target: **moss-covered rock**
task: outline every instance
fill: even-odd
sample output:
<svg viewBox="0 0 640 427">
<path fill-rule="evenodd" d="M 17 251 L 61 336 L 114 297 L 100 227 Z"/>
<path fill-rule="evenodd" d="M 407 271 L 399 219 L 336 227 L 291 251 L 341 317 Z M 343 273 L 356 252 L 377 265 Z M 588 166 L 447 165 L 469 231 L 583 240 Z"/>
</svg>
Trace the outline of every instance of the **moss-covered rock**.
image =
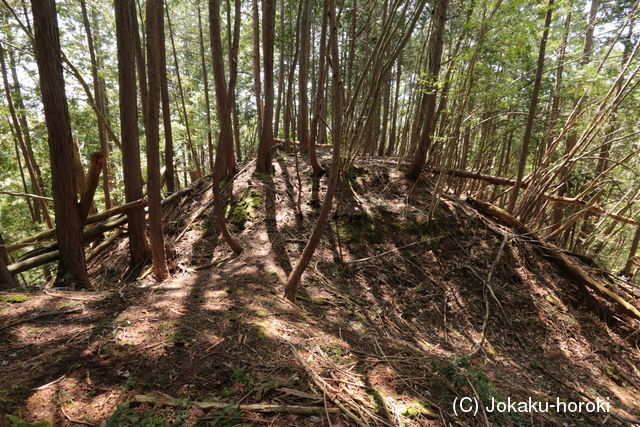
<svg viewBox="0 0 640 427">
<path fill-rule="evenodd" d="M 227 206 L 225 212 L 227 218 L 229 222 L 237 226 L 241 229 L 244 229 L 247 221 L 255 216 L 257 209 L 262 205 L 262 194 L 254 189 L 248 188 L 243 191 L 238 199 Z"/>
</svg>

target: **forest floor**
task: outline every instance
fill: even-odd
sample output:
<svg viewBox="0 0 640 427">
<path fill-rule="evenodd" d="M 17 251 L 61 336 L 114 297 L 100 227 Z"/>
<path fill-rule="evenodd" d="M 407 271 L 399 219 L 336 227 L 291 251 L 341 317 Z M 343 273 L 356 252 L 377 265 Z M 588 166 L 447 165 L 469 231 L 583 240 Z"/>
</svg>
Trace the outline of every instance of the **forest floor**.
<svg viewBox="0 0 640 427">
<path fill-rule="evenodd" d="M 555 264 L 508 229 L 451 195 L 444 195 L 433 208 L 429 181 L 411 185 L 391 163 L 373 159 L 352 169 L 345 178 L 349 189 L 338 196 L 338 209 L 302 281 L 295 306 L 282 298 L 284 284 L 312 229 L 326 185 L 326 177 L 314 186 L 306 163 L 302 163 L 301 215 L 296 214 L 297 177 L 293 157 L 277 154 L 274 177 L 255 175 L 251 164 L 233 180 L 233 200 L 227 209 L 232 228 L 246 251 L 237 258 L 214 234 L 209 181 L 196 182 L 192 192 L 165 213 L 167 244 L 172 260 L 172 278 L 156 284 L 150 276 L 127 282 L 127 241 L 123 236 L 89 265 L 96 292 L 76 292 L 54 289 L 28 294 L 26 300 L 4 296 L 0 306 L 0 410 L 28 421 L 46 420 L 56 425 L 161 425 L 168 424 L 263 425 L 355 425 L 355 418 L 363 425 L 588 424 L 621 424 L 640 417 L 640 359 L 638 322 L 564 274 Z M 609 400 L 612 413 L 492 413 L 485 411 L 456 417 L 452 406 L 456 397 L 475 397 L 490 405 L 491 399 L 584 402 L 601 397 Z M 237 405 L 253 403 L 321 407 L 316 414 L 300 415 L 239 410 Z M 174 407 L 132 402 L 140 395 L 178 398 Z M 229 402 L 227 407 L 206 410 L 191 404 L 195 401 Z M 602 281 L 610 280 L 604 272 L 571 258 Z"/>
</svg>

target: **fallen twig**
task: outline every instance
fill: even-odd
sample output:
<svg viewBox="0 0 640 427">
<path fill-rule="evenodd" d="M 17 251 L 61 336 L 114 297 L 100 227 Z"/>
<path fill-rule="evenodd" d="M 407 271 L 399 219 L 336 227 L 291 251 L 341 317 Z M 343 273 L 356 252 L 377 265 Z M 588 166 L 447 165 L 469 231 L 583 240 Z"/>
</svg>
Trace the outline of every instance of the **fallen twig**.
<svg viewBox="0 0 640 427">
<path fill-rule="evenodd" d="M 203 409 L 221 409 L 231 407 L 235 407 L 240 410 L 256 412 L 282 413 L 300 415 L 315 415 L 324 412 L 325 408 L 321 406 L 281 405 L 267 404 L 235 404 L 226 402 L 212 401 L 202 401 L 204 402 L 189 401 L 185 402 L 185 400 L 168 397 L 148 395 L 135 395 L 133 401 L 140 403 L 148 403 L 167 406 L 194 406 Z M 337 413 L 339 409 L 333 408 L 325 409 L 331 413 Z"/>
</svg>

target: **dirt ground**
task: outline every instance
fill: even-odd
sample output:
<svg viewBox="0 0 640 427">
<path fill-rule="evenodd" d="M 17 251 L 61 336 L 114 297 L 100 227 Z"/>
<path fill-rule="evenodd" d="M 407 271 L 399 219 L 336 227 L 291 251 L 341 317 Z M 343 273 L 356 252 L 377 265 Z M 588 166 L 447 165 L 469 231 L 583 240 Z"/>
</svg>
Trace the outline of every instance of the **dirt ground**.
<svg viewBox="0 0 640 427">
<path fill-rule="evenodd" d="M 54 289 L 28 294 L 26 300 L 3 294 L 0 303 L 0 411 L 28 422 L 47 421 L 55 425 L 357 425 L 561 425 L 625 424 L 640 419 L 639 323 L 564 274 L 555 264 L 503 226 L 450 195 L 444 195 L 434 206 L 430 183 L 409 184 L 392 165 L 373 160 L 352 169 L 343 177 L 347 188 L 338 195 L 338 209 L 302 281 L 295 306 L 282 298 L 284 284 L 312 229 L 326 185 L 326 176 L 318 183 L 309 179 L 308 165 L 301 164 L 301 196 L 293 159 L 279 154 L 273 177 L 255 176 L 251 164 L 232 183 L 233 198 L 227 209 L 232 229 L 246 249 L 238 258 L 216 237 L 208 181 L 197 182 L 192 192 L 166 211 L 167 248 L 171 258 L 172 277 L 158 284 L 148 275 L 136 281 L 128 280 L 126 237 L 122 237 L 89 265 L 95 293 Z M 483 402 L 532 399 L 538 401 L 588 402 L 599 397 L 609 400 L 611 413 L 500 413 L 454 414 L 453 401 L 465 397 L 476 398 Z M 254 403 L 318 408 L 312 415 L 302 415 L 244 410 L 239 406 Z M 135 402 L 137 395 L 176 398 L 174 406 Z M 191 402 L 226 402 L 224 408 L 202 409 Z M 584 266 L 603 282 L 609 278 L 597 269 Z M 640 290 L 627 286 L 627 292 L 639 296 Z"/>
</svg>

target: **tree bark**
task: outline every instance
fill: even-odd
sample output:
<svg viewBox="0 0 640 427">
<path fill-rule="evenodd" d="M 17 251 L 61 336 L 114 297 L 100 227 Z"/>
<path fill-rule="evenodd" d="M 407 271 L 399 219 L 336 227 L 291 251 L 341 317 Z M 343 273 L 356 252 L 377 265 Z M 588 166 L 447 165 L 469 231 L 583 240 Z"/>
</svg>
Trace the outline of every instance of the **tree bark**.
<svg viewBox="0 0 640 427">
<path fill-rule="evenodd" d="M 632 276 L 632 269 L 635 263 L 637 250 L 640 242 L 640 225 L 636 229 L 629 252 L 628 256 L 627 261 L 623 270 L 623 274 L 626 276 Z"/>
<path fill-rule="evenodd" d="M 225 222 L 221 199 L 220 182 L 223 172 L 224 158 L 233 153 L 227 153 L 228 148 L 232 146 L 230 103 L 228 95 L 224 70 L 224 62 L 221 36 L 220 13 L 220 0 L 209 0 L 209 11 L 210 37 L 214 79 L 214 83 L 216 94 L 216 103 L 219 126 L 219 135 L 216 158 L 213 174 L 214 211 L 217 226 L 225 241 L 236 254 L 242 253 L 242 246 L 229 232 Z"/>
<path fill-rule="evenodd" d="M 143 195 L 137 118 L 136 69 L 132 66 L 136 61 L 134 23 L 136 19 L 134 13 L 134 0 L 114 0 L 116 27 L 118 63 L 120 115 L 122 148 L 123 172 L 126 202 L 131 202 L 141 199 Z M 145 238 L 145 215 L 143 209 L 128 210 L 128 231 L 131 260 L 131 267 L 135 269 L 142 267 L 148 261 L 148 251 Z"/>
<path fill-rule="evenodd" d="M 262 126 L 256 164 L 256 169 L 261 172 L 270 172 L 272 168 L 271 155 L 271 146 L 273 142 L 273 117 L 274 95 L 273 69 L 274 45 L 275 9 L 275 0 L 264 0 L 263 5 L 263 20 L 262 24 L 263 34 L 263 56 L 264 82 L 265 102 L 262 120 Z"/>
<path fill-rule="evenodd" d="M 164 159 L 166 183 L 168 192 L 172 193 L 176 191 L 176 183 L 174 163 L 174 146 L 171 119 L 171 112 L 168 83 L 166 56 L 164 24 L 160 29 L 160 38 L 161 42 L 160 59 L 161 74 L 160 75 L 161 93 L 162 115 L 164 132 L 165 146 Z"/>
<path fill-rule="evenodd" d="M 10 259 L 1 234 L 0 234 L 0 290 L 6 290 L 16 285 L 16 282 L 13 276 L 6 267 L 10 264 Z"/>
<path fill-rule="evenodd" d="M 257 126 L 259 134 L 260 134 L 262 127 L 263 106 L 261 89 L 260 66 L 260 28 L 258 0 L 252 0 L 252 41 L 253 45 L 252 56 L 252 69 L 253 75 L 254 93 L 256 98 L 257 120 Z"/>
<path fill-rule="evenodd" d="M 429 46 L 429 73 L 428 77 L 430 80 L 428 92 L 423 95 L 424 115 L 422 128 L 419 145 L 413 161 L 407 174 L 408 179 L 417 180 L 426 162 L 428 152 L 431 146 L 433 130 L 435 126 L 435 114 L 437 83 L 440 69 L 443 44 L 443 39 L 449 0 L 436 0 L 433 15 Z"/>
<path fill-rule="evenodd" d="M 332 82 L 332 141 L 333 149 L 329 181 L 322 208 L 313 231 L 296 265 L 288 277 L 285 292 L 285 297 L 294 302 L 300 279 L 318 245 L 329 220 L 329 215 L 332 209 L 334 195 L 337 187 L 340 164 L 340 151 L 342 136 L 342 117 L 343 113 L 342 84 L 340 72 L 338 44 L 338 32 L 334 0 L 327 0 L 325 12 L 329 17 L 331 27 L 329 41 L 331 56 Z"/>
<path fill-rule="evenodd" d="M 59 34 L 55 0 L 32 0 L 35 36 L 35 51 L 49 141 L 55 216 L 60 254 L 58 269 L 57 283 L 65 286 L 76 287 L 89 287 L 89 279 L 87 273 L 82 238 L 80 213 L 75 195 L 74 182 L 72 167 L 73 158 L 72 135 L 64 82 Z"/>
<path fill-rule="evenodd" d="M 161 201 L 161 187 L 159 145 L 159 115 L 161 84 L 161 56 L 160 51 L 164 49 L 164 45 L 161 33 L 160 27 L 164 25 L 163 16 L 163 0 L 146 0 L 146 19 L 148 80 L 148 116 L 146 132 L 147 186 L 149 213 L 149 226 L 154 275 L 157 281 L 164 281 L 169 275 L 165 250 Z"/>
</svg>

